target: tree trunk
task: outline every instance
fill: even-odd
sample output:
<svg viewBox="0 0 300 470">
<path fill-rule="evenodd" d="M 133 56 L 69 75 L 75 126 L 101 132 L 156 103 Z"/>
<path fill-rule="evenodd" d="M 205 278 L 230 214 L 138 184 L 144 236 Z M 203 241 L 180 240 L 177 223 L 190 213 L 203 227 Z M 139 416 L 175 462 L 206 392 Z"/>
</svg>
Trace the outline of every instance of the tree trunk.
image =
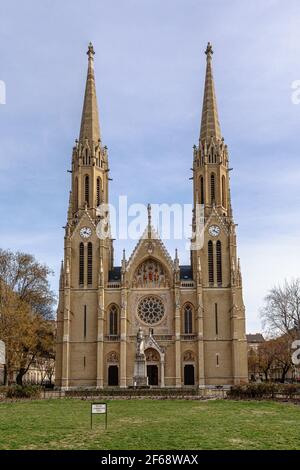
<svg viewBox="0 0 300 470">
<path fill-rule="evenodd" d="M 282 372 L 281 378 L 280 382 L 283 383 L 285 382 L 286 375 L 290 367 L 286 368 L 287 367 L 283 367 Z"/>
<path fill-rule="evenodd" d="M 20 368 L 16 377 L 16 381 L 17 385 L 23 386 L 23 378 L 26 373 L 26 369 L 24 368 Z"/>
<path fill-rule="evenodd" d="M 266 382 L 268 382 L 268 371 L 265 371 L 264 373 Z"/>
<path fill-rule="evenodd" d="M 8 384 L 8 371 L 6 363 L 4 366 L 4 386 L 7 386 Z"/>
</svg>

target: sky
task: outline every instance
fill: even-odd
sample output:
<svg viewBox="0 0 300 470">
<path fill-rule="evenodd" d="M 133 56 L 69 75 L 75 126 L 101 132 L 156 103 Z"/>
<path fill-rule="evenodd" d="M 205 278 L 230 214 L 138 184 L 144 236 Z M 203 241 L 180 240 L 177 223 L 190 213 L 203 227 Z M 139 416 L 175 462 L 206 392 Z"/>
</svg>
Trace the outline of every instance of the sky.
<svg viewBox="0 0 300 470">
<path fill-rule="evenodd" d="M 87 43 L 92 40 L 96 52 L 95 67 L 102 140 L 108 147 L 111 174 L 110 197 L 115 204 L 119 195 L 127 195 L 129 202 L 156 203 L 192 203 L 191 167 L 193 145 L 198 142 L 204 81 L 206 43 L 211 41 L 214 49 L 213 64 L 221 130 L 229 149 L 233 211 L 237 229 L 247 320 L 247 332 L 261 331 L 259 312 L 264 303 L 264 297 L 272 286 L 299 276 L 300 256 L 299 244 L 300 222 L 299 214 L 300 194 L 300 106 L 292 98 L 294 82 L 300 79 L 300 0 L 254 0 L 250 1 L 232 0 L 66 0 L 29 0 L 25 2 L 0 0 L 0 81 L 6 86 L 6 104 L 0 104 L 0 248 L 32 252 L 39 261 L 48 264 L 55 274 L 51 278 L 51 285 L 57 292 L 60 263 L 63 255 L 63 239 L 70 185 L 71 151 L 79 132 L 87 63 Z M 184 243 L 172 242 L 166 244 L 172 257 L 177 245 L 182 265 L 190 259 Z M 129 256 L 135 242 L 115 241 L 116 265 L 120 262 L 122 248 Z"/>
</svg>

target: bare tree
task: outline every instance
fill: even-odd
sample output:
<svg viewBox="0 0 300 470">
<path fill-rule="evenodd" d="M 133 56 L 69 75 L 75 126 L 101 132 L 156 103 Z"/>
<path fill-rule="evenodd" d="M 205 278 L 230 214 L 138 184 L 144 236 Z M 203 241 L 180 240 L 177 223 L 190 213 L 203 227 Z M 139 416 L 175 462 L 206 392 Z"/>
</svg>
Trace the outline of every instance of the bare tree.
<svg viewBox="0 0 300 470">
<path fill-rule="evenodd" d="M 33 255 L 19 252 L 15 253 L 8 250 L 4 250 L 0 249 L 0 279 L 4 285 L 11 289 L 23 301 L 29 304 L 35 313 L 45 318 L 52 318 L 53 314 L 53 306 L 55 299 L 55 294 L 51 291 L 48 276 L 54 273 L 45 265 L 38 262 Z"/>
<path fill-rule="evenodd" d="M 33 363 L 49 354 L 49 351 L 53 351 L 54 345 L 54 336 L 53 325 L 48 321 L 34 315 L 32 315 L 31 322 L 31 327 L 29 335 L 25 338 L 22 338 L 19 350 L 17 352 L 17 373 L 16 380 L 17 384 L 22 385 L 23 383 L 23 378 Z"/>
<path fill-rule="evenodd" d="M 53 349 L 54 335 L 53 329 L 50 328 L 48 319 L 53 317 L 53 306 L 56 298 L 50 288 L 48 277 L 51 271 L 48 267 L 37 262 L 33 255 L 22 253 L 14 253 L 0 249 L 0 338 L 6 343 L 6 376 L 11 375 L 13 371 L 17 371 L 17 383 L 21 385 L 24 376 L 31 365 L 38 357 Z"/>
<path fill-rule="evenodd" d="M 292 341 L 290 336 L 286 334 L 278 338 L 274 341 L 275 345 L 275 360 L 276 366 L 279 370 L 281 374 L 281 378 L 280 380 L 283 384 L 285 381 L 285 379 L 288 372 L 293 366 L 292 362 L 292 358 L 291 343 Z"/>
<path fill-rule="evenodd" d="M 292 337 L 296 337 L 296 328 L 299 328 L 300 324 L 300 278 L 288 282 L 286 280 L 282 286 L 274 286 L 269 292 L 265 298 L 265 304 L 261 311 L 261 316 L 263 323 L 263 328 L 273 337 L 280 336 L 278 335 L 286 334 Z"/>
<path fill-rule="evenodd" d="M 275 344 L 275 340 L 269 340 L 259 345 L 257 355 L 258 353 L 258 358 L 259 370 L 264 374 L 266 382 L 270 379 L 270 372 L 274 364 L 275 360 L 275 351 L 276 347 Z"/>
<path fill-rule="evenodd" d="M 255 381 L 260 371 L 259 356 L 256 350 L 251 349 L 248 353 L 248 370 L 252 381 Z"/>
</svg>

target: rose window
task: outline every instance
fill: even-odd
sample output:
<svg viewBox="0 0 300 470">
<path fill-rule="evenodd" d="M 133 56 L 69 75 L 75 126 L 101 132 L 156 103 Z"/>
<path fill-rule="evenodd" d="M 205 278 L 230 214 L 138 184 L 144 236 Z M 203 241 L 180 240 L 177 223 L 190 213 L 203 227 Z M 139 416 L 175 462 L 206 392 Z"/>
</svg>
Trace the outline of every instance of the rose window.
<svg viewBox="0 0 300 470">
<path fill-rule="evenodd" d="M 152 325 L 159 322 L 163 318 L 165 310 L 164 305 L 161 299 L 157 297 L 151 296 L 147 296 L 140 301 L 138 307 L 138 315 L 141 320 L 146 323 Z"/>
</svg>

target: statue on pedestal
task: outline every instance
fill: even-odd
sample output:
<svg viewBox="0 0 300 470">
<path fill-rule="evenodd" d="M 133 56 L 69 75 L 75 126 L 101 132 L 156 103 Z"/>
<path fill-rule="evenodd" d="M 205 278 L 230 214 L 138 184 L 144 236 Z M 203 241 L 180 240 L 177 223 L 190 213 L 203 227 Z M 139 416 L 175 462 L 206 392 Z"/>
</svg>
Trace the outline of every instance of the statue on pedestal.
<svg viewBox="0 0 300 470">
<path fill-rule="evenodd" d="M 134 370 L 133 385 L 136 387 L 148 387 L 148 381 L 146 365 L 145 348 L 145 343 L 144 334 L 142 328 L 140 327 L 137 333 L 136 356 Z"/>
</svg>

